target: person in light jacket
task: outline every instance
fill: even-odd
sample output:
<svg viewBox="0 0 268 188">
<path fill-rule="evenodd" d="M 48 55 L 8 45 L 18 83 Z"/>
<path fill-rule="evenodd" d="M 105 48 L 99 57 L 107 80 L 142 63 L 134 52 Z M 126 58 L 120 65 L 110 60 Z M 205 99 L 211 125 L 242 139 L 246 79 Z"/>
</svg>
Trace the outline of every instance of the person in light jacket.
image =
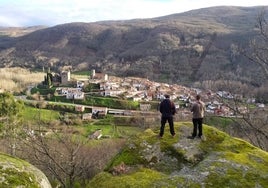
<svg viewBox="0 0 268 188">
<path fill-rule="evenodd" d="M 203 132 L 202 127 L 204 115 L 205 110 L 205 106 L 204 102 L 201 101 L 201 97 L 200 95 L 196 95 L 196 100 L 192 106 L 191 107 L 192 116 L 193 128 L 192 136 L 188 137 L 192 139 L 193 139 L 197 136 L 202 139 L 203 137 Z"/>
</svg>

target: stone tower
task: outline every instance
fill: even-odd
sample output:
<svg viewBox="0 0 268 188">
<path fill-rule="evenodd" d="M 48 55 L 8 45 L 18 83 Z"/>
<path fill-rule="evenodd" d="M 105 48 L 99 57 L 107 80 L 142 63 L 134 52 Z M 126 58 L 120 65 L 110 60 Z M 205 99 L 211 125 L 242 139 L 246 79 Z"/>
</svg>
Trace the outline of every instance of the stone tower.
<svg viewBox="0 0 268 188">
<path fill-rule="evenodd" d="M 68 83 L 70 80 L 70 71 L 62 71 L 61 74 L 61 84 L 68 84 Z"/>
<path fill-rule="evenodd" d="M 92 70 L 92 76 L 91 74 L 92 78 L 94 78 L 96 74 L 95 69 Z"/>
</svg>

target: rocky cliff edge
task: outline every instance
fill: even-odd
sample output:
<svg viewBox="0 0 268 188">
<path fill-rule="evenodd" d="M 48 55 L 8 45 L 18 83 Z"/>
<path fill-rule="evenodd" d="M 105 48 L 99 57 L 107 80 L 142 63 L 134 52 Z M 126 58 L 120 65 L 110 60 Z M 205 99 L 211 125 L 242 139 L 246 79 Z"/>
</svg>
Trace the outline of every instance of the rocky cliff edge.
<svg viewBox="0 0 268 188">
<path fill-rule="evenodd" d="M 195 139 L 188 139 L 187 136 L 191 135 L 192 127 L 191 122 L 181 122 L 175 124 L 177 134 L 174 138 L 169 134 L 168 125 L 166 126 L 165 135 L 161 140 L 157 137 L 159 130 L 148 129 L 140 135 L 130 139 L 126 147 L 118 154 L 107 168 L 107 170 L 99 174 L 90 182 L 89 187 L 110 187 L 108 188 L 131 187 L 199 187 L 206 188 L 208 187 L 219 188 L 229 187 L 244 188 L 248 187 L 253 188 L 265 188 L 268 184 L 268 153 L 254 146 L 243 140 L 232 137 L 211 126 L 204 125 L 204 134 L 207 140 Z"/>
</svg>

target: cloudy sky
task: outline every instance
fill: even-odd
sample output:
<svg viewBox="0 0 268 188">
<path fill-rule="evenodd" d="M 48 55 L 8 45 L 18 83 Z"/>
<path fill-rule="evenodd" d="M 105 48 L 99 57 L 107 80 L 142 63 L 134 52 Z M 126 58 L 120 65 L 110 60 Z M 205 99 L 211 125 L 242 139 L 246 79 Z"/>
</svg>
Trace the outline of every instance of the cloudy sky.
<svg viewBox="0 0 268 188">
<path fill-rule="evenodd" d="M 122 20 L 138 18 L 150 18 L 184 12 L 190 10 L 208 7 L 225 5 L 242 6 L 246 7 L 251 6 L 268 5 L 268 0 L 190 0 L 0 0 L 0 26 L 8 26 L 17 27 L 26 26 L 43 25 L 50 26 L 72 22 L 91 22 L 107 20 Z"/>
</svg>

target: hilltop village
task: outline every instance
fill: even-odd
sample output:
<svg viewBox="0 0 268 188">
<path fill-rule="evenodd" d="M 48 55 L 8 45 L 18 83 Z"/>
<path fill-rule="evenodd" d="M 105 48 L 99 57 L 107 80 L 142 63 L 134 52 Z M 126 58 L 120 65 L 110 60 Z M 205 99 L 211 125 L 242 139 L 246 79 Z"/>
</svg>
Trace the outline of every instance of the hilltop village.
<svg viewBox="0 0 268 188">
<path fill-rule="evenodd" d="M 224 116 L 232 116 L 233 112 L 224 104 L 220 102 L 222 98 L 229 99 L 234 99 L 233 95 L 225 91 L 219 91 L 215 92 L 202 90 L 197 88 L 189 88 L 180 85 L 154 82 L 144 78 L 130 77 L 121 78 L 113 76 L 108 76 L 108 74 L 98 73 L 94 70 L 87 76 L 82 78 L 71 76 L 71 71 L 63 71 L 59 74 L 54 74 L 49 71 L 45 77 L 43 84 L 57 86 L 55 91 L 57 95 L 66 97 L 66 99 L 70 99 L 83 100 L 86 95 L 92 95 L 92 94 L 104 97 L 112 97 L 143 102 L 140 105 L 140 111 L 147 111 L 154 110 L 145 102 L 156 101 L 161 101 L 165 94 L 169 94 L 171 100 L 173 100 L 177 109 L 187 109 L 197 94 L 200 94 L 206 105 L 206 109 L 207 113 Z M 85 92 L 85 88 L 90 84 L 94 84 L 99 87 L 90 92 Z M 91 111 L 101 111 L 105 113 L 109 113 L 108 108 L 100 108 L 96 107 Z M 81 106 L 77 105 L 76 111 L 82 111 L 85 109 Z M 246 111 L 246 107 L 241 107 L 240 111 Z M 242 96 L 235 95 L 236 98 L 242 98 Z M 113 109 L 110 113 L 117 113 Z"/>
</svg>

